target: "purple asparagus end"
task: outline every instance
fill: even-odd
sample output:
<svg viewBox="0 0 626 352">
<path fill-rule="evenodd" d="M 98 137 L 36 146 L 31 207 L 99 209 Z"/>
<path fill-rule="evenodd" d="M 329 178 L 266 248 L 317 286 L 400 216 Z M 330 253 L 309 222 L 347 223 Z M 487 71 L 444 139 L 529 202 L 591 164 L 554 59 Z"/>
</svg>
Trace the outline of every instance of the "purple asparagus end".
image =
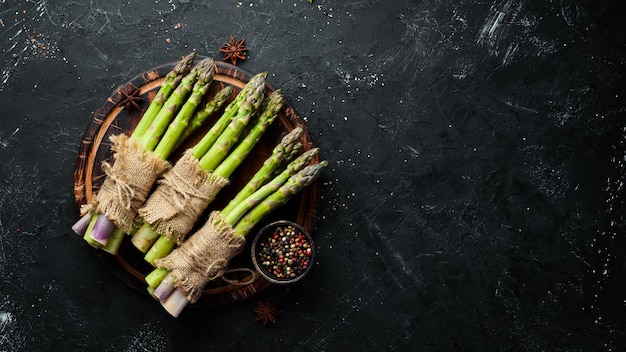
<svg viewBox="0 0 626 352">
<path fill-rule="evenodd" d="M 180 289 L 176 289 L 168 297 L 165 302 L 162 302 L 162 305 L 167 312 L 172 316 L 176 318 L 183 310 L 189 302 L 184 293 Z"/>
<path fill-rule="evenodd" d="M 102 214 L 100 214 L 92 230 L 91 234 L 91 238 L 95 241 L 104 246 L 106 246 L 108 239 L 115 228 L 115 224 Z"/>
<path fill-rule="evenodd" d="M 82 236 L 84 235 L 86 231 L 91 220 L 91 214 L 88 213 L 83 216 L 71 227 L 72 229 L 77 235 Z"/>
<path fill-rule="evenodd" d="M 170 295 L 174 290 L 175 288 L 171 276 L 168 274 L 159 285 L 155 289 L 153 293 L 153 294 L 160 302 L 164 302 Z"/>
</svg>

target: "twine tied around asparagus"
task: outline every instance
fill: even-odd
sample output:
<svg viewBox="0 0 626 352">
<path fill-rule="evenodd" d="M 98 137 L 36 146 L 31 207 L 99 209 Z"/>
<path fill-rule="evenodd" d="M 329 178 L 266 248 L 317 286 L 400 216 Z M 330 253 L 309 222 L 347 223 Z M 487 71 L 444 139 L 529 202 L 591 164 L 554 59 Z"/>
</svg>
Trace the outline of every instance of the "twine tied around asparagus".
<svg viewBox="0 0 626 352">
<path fill-rule="evenodd" d="M 109 137 L 112 144 L 111 149 L 114 153 L 114 163 L 102 162 L 102 169 L 105 173 L 106 177 L 96 196 L 91 199 L 89 203 L 80 208 L 83 214 L 95 212 L 103 214 L 117 226 L 127 233 L 131 231 L 139 209 L 143 204 L 158 177 L 171 167 L 169 162 L 161 159 L 152 152 L 145 151 L 139 142 L 123 134 Z"/>
<path fill-rule="evenodd" d="M 172 199 L 172 203 L 177 210 L 184 210 L 190 199 L 197 198 L 203 202 L 207 202 L 211 197 L 196 191 L 195 185 L 187 179 L 179 172 L 173 170 L 170 172 L 158 183 L 165 186 L 171 190 Z M 171 218 L 172 214 L 166 218 Z"/>
<path fill-rule="evenodd" d="M 165 173 L 158 182 L 158 186 L 145 203 L 139 210 L 139 214 L 145 222 L 151 225 L 157 232 L 170 238 L 174 237 L 180 246 L 206 208 L 215 198 L 217 194 L 229 181 L 228 179 L 208 172 L 201 168 L 198 161 L 189 150 L 179 159 L 172 169 Z"/>
<path fill-rule="evenodd" d="M 232 227 L 225 222 L 219 211 L 213 211 L 210 215 L 209 220 L 195 233 L 167 256 L 156 261 L 157 266 L 168 270 L 174 281 L 176 287 L 182 290 L 189 301 L 194 304 L 201 295 L 203 289 L 209 281 L 218 279 L 228 272 L 227 265 L 231 259 L 241 252 L 245 243 L 245 238 L 235 234 Z"/>
<path fill-rule="evenodd" d="M 135 192 L 133 188 L 121 177 L 116 174 L 111 164 L 104 162 L 102 165 L 102 169 L 106 175 L 107 179 L 111 179 L 111 182 L 104 182 L 101 187 L 100 191 L 107 192 L 115 194 L 120 203 L 125 209 L 130 210 L 131 208 L 132 199 L 135 197 Z"/>
</svg>

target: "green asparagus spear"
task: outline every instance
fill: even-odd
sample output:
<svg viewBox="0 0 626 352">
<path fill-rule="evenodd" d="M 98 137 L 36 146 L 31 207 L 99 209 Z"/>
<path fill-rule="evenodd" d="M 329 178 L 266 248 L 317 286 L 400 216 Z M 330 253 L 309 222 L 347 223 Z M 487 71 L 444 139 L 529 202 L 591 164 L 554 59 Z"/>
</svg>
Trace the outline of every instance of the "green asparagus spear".
<svg viewBox="0 0 626 352">
<path fill-rule="evenodd" d="M 156 231 L 152 230 L 155 237 L 157 237 L 156 241 L 150 246 L 144 257 L 144 260 L 154 266 L 156 260 L 164 257 L 172 251 L 176 245 L 176 238 L 173 236 L 168 238 L 167 236 L 163 235 L 159 235 Z"/>
<path fill-rule="evenodd" d="M 91 233 L 93 229 L 98 218 L 99 214 L 93 214 L 83 237 L 83 238 L 90 246 L 98 248 L 102 246 L 97 242 L 91 238 Z"/>
<path fill-rule="evenodd" d="M 256 90 L 251 91 L 251 95 L 239 105 L 239 109 L 236 116 L 234 116 L 226 128 L 207 152 L 200 160 L 200 165 L 204 170 L 213 171 L 224 159 L 239 139 L 239 137 L 259 109 L 264 99 L 264 85 L 259 85 Z"/>
<path fill-rule="evenodd" d="M 230 176 L 252 150 L 266 130 L 273 122 L 277 116 L 284 103 L 284 97 L 281 90 L 277 90 L 269 97 L 267 105 L 256 123 L 246 136 L 224 160 L 218 166 L 213 173 L 226 178 Z"/>
<path fill-rule="evenodd" d="M 189 73 L 197 53 L 191 52 L 175 65 L 174 69 L 167 74 L 163 83 L 159 89 L 155 97 L 152 101 L 147 109 L 142 116 L 138 124 L 133 131 L 131 137 L 141 140 L 156 116 L 173 91 L 174 91 L 184 76 Z"/>
<path fill-rule="evenodd" d="M 160 141 L 162 136 L 169 124 L 186 100 L 197 79 L 199 67 L 195 66 L 182 80 L 178 86 L 167 100 L 164 105 L 155 117 L 150 126 L 143 136 L 142 140 L 145 150 L 152 151 Z"/>
<path fill-rule="evenodd" d="M 149 250 L 149 249 L 154 243 L 158 237 L 158 233 L 147 223 L 143 223 L 131 238 L 131 241 L 135 247 L 143 253 Z"/>
<path fill-rule="evenodd" d="M 290 163 L 283 172 L 264 185 L 236 206 L 229 212 L 222 211 L 222 215 L 227 223 L 234 224 L 250 209 L 256 205 L 261 201 L 277 190 L 292 176 L 303 169 L 313 158 L 319 152 L 319 148 L 314 148 L 307 151 Z"/>
<path fill-rule="evenodd" d="M 228 204 L 222 211 L 228 213 L 243 200 L 253 193 L 273 176 L 276 170 L 281 168 L 285 163 L 289 163 L 296 154 L 292 154 L 292 151 L 300 152 L 302 145 L 298 142 L 303 133 L 302 128 L 297 127 L 284 136 L 278 144 L 274 148 L 271 155 L 266 159 L 261 167 L 246 184 L 240 191 Z"/>
<path fill-rule="evenodd" d="M 284 184 L 276 191 L 264 199 L 253 208 L 233 226 L 234 233 L 239 236 L 245 236 L 253 229 L 255 225 L 271 212 L 288 201 L 291 197 L 299 192 L 305 187 L 309 185 L 320 176 L 321 172 L 327 165 L 327 161 L 322 161 L 319 163 L 308 166 L 296 174 L 290 177 L 288 181 Z"/>
<path fill-rule="evenodd" d="M 123 240 L 126 236 L 125 231 L 117 227 L 113 231 L 108 239 L 108 240 L 106 245 L 101 247 L 105 252 L 115 255 L 118 251 L 121 245 Z"/>
<path fill-rule="evenodd" d="M 156 268 L 147 275 L 145 276 L 145 280 L 149 287 L 156 288 L 160 282 L 164 279 L 167 274 L 167 270 L 162 268 Z"/>
<path fill-rule="evenodd" d="M 195 113 L 188 125 L 185 129 L 179 140 L 177 147 L 188 137 L 198 129 L 207 119 L 215 114 L 220 109 L 230 96 L 232 92 L 233 88 L 230 84 L 218 92 L 210 101 L 206 103 L 203 109 Z"/>
<path fill-rule="evenodd" d="M 264 89 L 267 74 L 265 71 L 254 76 L 244 87 L 230 104 L 226 107 L 224 112 L 221 117 L 197 144 L 193 147 L 192 152 L 197 159 L 201 159 L 215 143 L 218 138 L 227 127 L 231 121 L 238 113 L 243 102 L 247 100 L 260 89 Z"/>
<path fill-rule="evenodd" d="M 155 154 L 163 159 L 167 158 L 178 144 L 185 129 L 186 129 L 198 106 L 207 92 L 213 79 L 215 71 L 215 62 L 211 59 L 204 59 L 198 65 L 197 80 L 192 89 L 191 94 L 182 107 L 174 119 L 169 125 L 167 130 L 154 150 Z"/>
</svg>

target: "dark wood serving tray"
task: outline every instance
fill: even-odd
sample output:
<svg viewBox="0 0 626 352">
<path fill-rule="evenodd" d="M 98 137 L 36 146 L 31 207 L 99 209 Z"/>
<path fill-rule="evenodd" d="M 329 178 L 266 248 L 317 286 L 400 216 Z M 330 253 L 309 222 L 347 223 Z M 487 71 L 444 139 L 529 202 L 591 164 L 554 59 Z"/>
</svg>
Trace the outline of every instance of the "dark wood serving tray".
<svg viewBox="0 0 626 352">
<path fill-rule="evenodd" d="M 77 209 L 95 196 L 105 177 L 101 165 L 103 161 L 113 162 L 113 154 L 110 149 L 109 136 L 122 133 L 130 134 L 138 122 L 142 114 L 156 94 L 165 76 L 177 64 L 173 62 L 156 67 L 139 75 L 117 88 L 100 108 L 96 110 L 86 130 L 79 147 L 74 173 L 74 196 Z M 223 208 L 228 202 L 255 173 L 283 135 L 298 126 L 304 129 L 302 140 L 305 150 L 316 147 L 304 121 L 287 102 L 276 120 L 244 162 L 231 177 L 231 183 L 222 190 L 207 211 Z M 133 247 L 129 237 L 125 239 L 117 255 L 112 255 L 94 248 L 94 252 L 101 261 L 118 275 L 125 283 L 143 293 L 147 294 L 144 278 L 153 268 L 143 260 L 143 254 Z M 319 180 L 292 198 L 288 203 L 268 216 L 259 226 L 280 219 L 287 219 L 300 224 L 311 233 L 315 223 L 319 200 Z M 249 298 L 267 287 L 271 284 L 259 276 L 252 283 L 245 285 L 233 285 L 219 279 L 208 284 L 204 290 L 201 299 L 192 306 L 213 305 L 220 305 Z M 234 86 L 231 100 L 253 75 L 227 63 L 216 61 L 216 73 L 206 100 L 226 85 Z M 140 104 L 140 110 L 126 109 L 118 104 L 123 99 L 122 90 L 139 88 L 143 100 Z M 182 152 L 201 138 L 219 116 L 217 114 L 175 151 L 169 161 L 173 163 L 181 156 Z M 254 269 L 250 256 L 249 243 L 244 251 L 230 262 L 230 267 Z M 252 242 L 254 231 L 249 235 L 248 243 Z M 246 274 L 239 274 L 242 281 L 247 279 Z M 267 91 L 271 92 L 275 89 L 267 84 Z M 196 62 L 202 59 L 199 55 Z"/>
</svg>

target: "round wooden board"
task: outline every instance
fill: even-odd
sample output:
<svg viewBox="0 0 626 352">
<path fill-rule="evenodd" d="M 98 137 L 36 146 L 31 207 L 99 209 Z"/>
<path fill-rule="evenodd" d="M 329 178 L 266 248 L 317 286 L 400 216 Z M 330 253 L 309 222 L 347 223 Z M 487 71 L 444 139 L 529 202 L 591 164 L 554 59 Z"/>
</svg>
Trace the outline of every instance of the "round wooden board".
<svg viewBox="0 0 626 352">
<path fill-rule="evenodd" d="M 95 195 L 104 180 L 105 175 L 101 167 L 103 161 L 114 162 L 109 140 L 109 136 L 124 133 L 130 135 L 149 103 L 153 99 L 165 76 L 177 64 L 173 62 L 156 67 L 135 77 L 130 81 L 118 87 L 100 108 L 95 113 L 87 128 L 79 147 L 74 173 L 74 190 L 75 204 L 78 209 Z M 278 117 L 243 163 L 232 176 L 230 184 L 223 189 L 207 210 L 221 209 L 245 184 L 259 168 L 283 135 L 298 126 L 305 130 L 301 140 L 305 151 L 315 147 L 310 134 L 303 120 L 287 102 Z M 124 241 L 117 255 L 113 256 L 103 251 L 94 249 L 94 253 L 127 284 L 142 293 L 147 294 L 144 278 L 153 268 L 143 260 L 143 254 L 135 248 L 127 237 Z M 272 221 L 286 219 L 300 224 L 311 233 L 314 227 L 319 199 L 319 180 L 303 190 L 286 204 L 271 214 L 260 224 L 259 228 Z M 220 305 L 249 298 L 267 287 L 271 284 L 259 276 L 250 283 L 245 285 L 229 284 L 222 280 L 217 280 L 208 284 L 198 302 L 192 306 Z M 233 85 L 231 100 L 253 75 L 225 62 L 216 61 L 216 73 L 206 100 L 227 85 Z M 219 116 L 218 113 L 173 153 L 170 162 L 174 163 L 181 156 L 182 152 L 199 140 Z M 230 262 L 230 268 L 246 268 L 254 270 L 250 256 L 250 244 L 254 230 L 244 251 Z M 122 92 L 137 89 L 143 99 L 139 104 L 140 110 L 123 108 L 120 104 L 124 97 Z M 228 278 L 249 281 L 249 273 L 245 274 L 234 272 Z M 266 91 L 270 93 L 275 89 L 268 84 Z M 197 56 L 196 62 L 203 58 Z M 319 162 L 318 157 L 312 162 Z"/>
</svg>

